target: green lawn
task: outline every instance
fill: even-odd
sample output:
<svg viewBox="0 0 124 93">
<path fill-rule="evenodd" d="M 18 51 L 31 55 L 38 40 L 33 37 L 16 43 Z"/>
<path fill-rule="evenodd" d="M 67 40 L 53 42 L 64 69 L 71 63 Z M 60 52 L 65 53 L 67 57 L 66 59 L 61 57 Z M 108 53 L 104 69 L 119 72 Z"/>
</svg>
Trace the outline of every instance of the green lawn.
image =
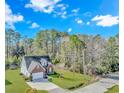
<svg viewBox="0 0 124 93">
<path fill-rule="evenodd" d="M 93 79 L 91 76 L 79 74 L 80 73 L 74 73 L 69 71 L 61 70 L 56 70 L 57 73 L 62 74 L 63 78 L 61 78 L 57 75 L 50 75 L 51 78 L 52 76 L 52 81 L 50 81 L 61 87 L 65 89 L 73 89 L 81 86 L 85 86 L 90 83 L 91 83 L 91 82 Z"/>
<path fill-rule="evenodd" d="M 6 76 L 5 85 L 5 89 L 6 93 L 25 93 L 25 91 L 29 88 L 31 88 L 26 84 L 25 80 L 22 78 L 23 77 L 19 75 L 19 71 L 20 73 L 19 69 L 17 70 L 7 70 L 5 74 L 6 75 L 5 78 Z M 38 91 L 38 93 L 49 93 L 46 91 Z"/>
<path fill-rule="evenodd" d="M 115 86 L 114 86 L 111 88 L 106 92 L 104 93 L 119 93 L 119 86 L 117 85 Z"/>
</svg>

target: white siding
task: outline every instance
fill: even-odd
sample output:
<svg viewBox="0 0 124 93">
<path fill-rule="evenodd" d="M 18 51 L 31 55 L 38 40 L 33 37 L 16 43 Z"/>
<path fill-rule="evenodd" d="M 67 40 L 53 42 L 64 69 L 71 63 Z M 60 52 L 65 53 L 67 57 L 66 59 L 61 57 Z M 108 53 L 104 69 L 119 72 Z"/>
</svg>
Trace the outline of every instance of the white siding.
<svg viewBox="0 0 124 93">
<path fill-rule="evenodd" d="M 24 76 L 29 77 L 30 75 L 30 74 L 27 69 L 26 66 L 26 64 L 24 58 L 22 59 L 21 68 L 21 72 Z"/>
</svg>

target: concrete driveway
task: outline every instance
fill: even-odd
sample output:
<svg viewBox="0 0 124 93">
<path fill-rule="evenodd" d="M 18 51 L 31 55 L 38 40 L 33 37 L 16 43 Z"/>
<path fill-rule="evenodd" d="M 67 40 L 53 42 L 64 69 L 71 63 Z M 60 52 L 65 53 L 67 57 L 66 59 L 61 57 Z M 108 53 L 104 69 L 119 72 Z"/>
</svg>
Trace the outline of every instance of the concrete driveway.
<svg viewBox="0 0 124 93">
<path fill-rule="evenodd" d="M 46 90 L 50 92 L 51 90 L 51 92 L 55 90 L 57 91 L 61 91 L 60 92 L 63 91 L 64 91 L 64 90 L 60 88 L 60 87 L 50 82 L 46 79 L 40 79 L 42 80 L 38 80 L 27 82 L 27 83 L 29 86 L 38 90 Z M 64 92 L 62 92 L 62 93 L 63 93 Z"/>
<path fill-rule="evenodd" d="M 67 92 L 70 93 L 103 93 L 109 89 L 107 88 L 110 88 L 115 85 L 119 85 L 119 77 L 118 73 L 110 73 L 112 74 L 108 74 L 106 78 L 102 78 L 100 81 L 94 83 L 82 88 L 77 89 L 71 92 Z"/>
</svg>

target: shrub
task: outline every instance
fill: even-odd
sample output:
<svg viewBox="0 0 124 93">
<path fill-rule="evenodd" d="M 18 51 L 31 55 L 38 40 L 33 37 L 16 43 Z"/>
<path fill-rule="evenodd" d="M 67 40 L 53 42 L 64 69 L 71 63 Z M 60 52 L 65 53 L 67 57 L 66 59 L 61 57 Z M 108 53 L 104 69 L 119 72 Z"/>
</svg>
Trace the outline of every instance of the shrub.
<svg viewBox="0 0 124 93">
<path fill-rule="evenodd" d="M 52 82 L 52 77 L 48 77 L 48 81 Z"/>
<path fill-rule="evenodd" d="M 52 60 L 53 65 L 54 64 L 57 64 L 61 62 L 59 61 L 61 60 L 56 59 Z"/>
<path fill-rule="evenodd" d="M 8 58 L 6 58 L 5 62 L 9 64 L 13 62 L 13 57 L 11 56 Z"/>
<path fill-rule="evenodd" d="M 20 60 L 16 58 L 18 57 L 14 56 L 13 58 L 13 62 L 12 63 L 18 64 Z"/>
<path fill-rule="evenodd" d="M 59 78 L 60 76 L 60 74 L 55 72 L 53 74 L 49 74 L 49 76 L 56 78 Z"/>
<path fill-rule="evenodd" d="M 71 89 L 75 89 L 75 87 L 73 86 L 68 88 L 70 91 Z"/>
<path fill-rule="evenodd" d="M 60 78 L 64 78 L 64 75 L 62 74 L 59 75 Z"/>
<path fill-rule="evenodd" d="M 32 81 L 32 76 L 31 77 L 30 75 L 29 80 Z"/>
<path fill-rule="evenodd" d="M 32 76 L 28 77 L 23 76 L 23 78 L 27 81 L 32 81 Z"/>
<path fill-rule="evenodd" d="M 10 56 L 7 60 L 6 58 L 6 63 L 13 64 L 18 64 L 20 62 L 19 58 L 18 60 L 16 56 Z"/>
<path fill-rule="evenodd" d="M 28 88 L 25 93 L 37 93 L 37 90 L 36 89 Z"/>
<path fill-rule="evenodd" d="M 96 72 L 98 75 L 102 75 L 107 73 L 107 68 L 103 66 L 102 68 L 101 66 L 96 68 Z"/>
<path fill-rule="evenodd" d="M 119 71 L 119 64 L 118 63 L 114 63 L 112 64 L 111 65 L 111 71 L 114 72 Z"/>
<path fill-rule="evenodd" d="M 5 67 L 6 70 L 9 69 L 10 64 L 8 62 L 7 64 L 6 62 Z"/>
<path fill-rule="evenodd" d="M 23 75 L 21 72 L 20 75 Z"/>
</svg>

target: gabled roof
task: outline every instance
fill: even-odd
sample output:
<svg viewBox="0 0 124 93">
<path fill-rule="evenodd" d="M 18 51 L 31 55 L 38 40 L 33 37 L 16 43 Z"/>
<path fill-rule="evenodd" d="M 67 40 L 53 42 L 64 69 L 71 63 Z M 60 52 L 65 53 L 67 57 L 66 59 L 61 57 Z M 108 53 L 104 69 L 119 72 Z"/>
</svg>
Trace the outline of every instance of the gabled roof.
<svg viewBox="0 0 124 93">
<path fill-rule="evenodd" d="M 41 64 L 40 59 L 41 61 L 41 57 L 42 58 L 48 61 L 49 62 L 51 62 L 49 56 L 24 56 L 24 60 L 26 64 L 27 69 L 28 69 L 32 61 L 37 62 Z"/>
<path fill-rule="evenodd" d="M 28 69 L 28 71 L 31 73 L 34 69 L 38 69 L 35 67 L 40 66 L 44 71 L 44 73 L 46 69 L 39 63 L 37 62 L 32 61 Z"/>
</svg>

